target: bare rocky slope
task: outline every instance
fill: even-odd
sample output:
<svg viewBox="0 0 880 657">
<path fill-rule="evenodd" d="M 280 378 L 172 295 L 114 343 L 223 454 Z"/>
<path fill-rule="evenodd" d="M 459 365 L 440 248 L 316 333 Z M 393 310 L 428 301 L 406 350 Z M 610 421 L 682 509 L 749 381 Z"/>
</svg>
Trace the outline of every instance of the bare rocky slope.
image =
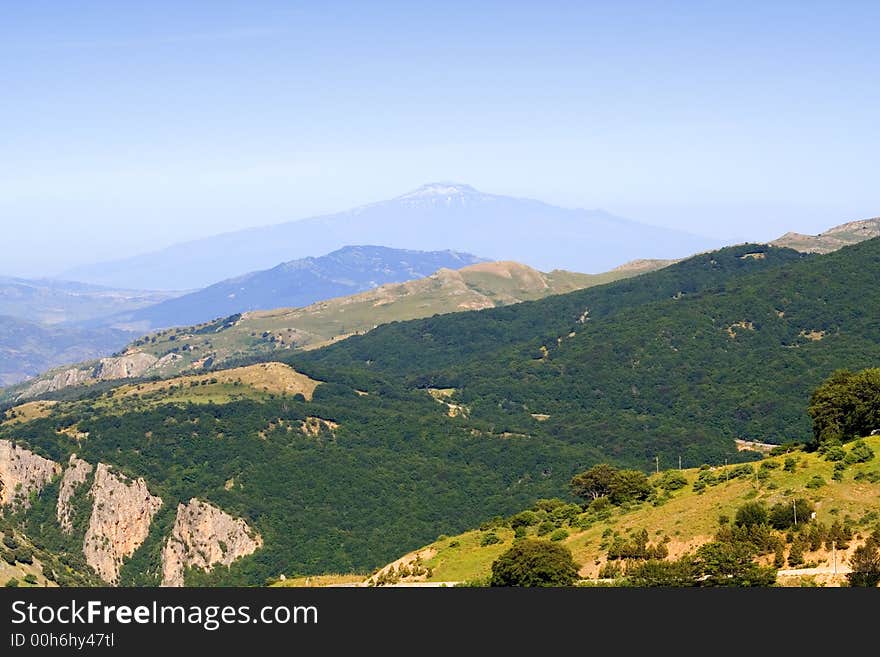
<svg viewBox="0 0 880 657">
<path fill-rule="evenodd" d="M 775 246 L 791 248 L 799 251 L 824 254 L 835 251 L 843 247 L 880 236 L 880 217 L 850 222 L 836 226 L 818 235 L 807 235 L 794 232 L 789 232 L 770 243 Z"/>
<path fill-rule="evenodd" d="M 251 530 L 244 520 L 236 519 L 214 506 L 194 498 L 187 503 L 178 505 L 175 523 L 162 551 L 162 586 L 183 586 L 185 569 L 193 567 L 208 571 L 216 564 L 228 566 L 237 559 L 251 554 L 262 545 L 262 538 Z"/>
<path fill-rule="evenodd" d="M 151 494 L 143 478 L 131 479 L 102 462 L 94 466 L 72 454 L 64 471 L 60 464 L 4 440 L 0 440 L 0 511 L 28 506 L 28 496 L 38 493 L 61 474 L 56 510 L 57 523 L 66 534 L 71 532 L 71 501 L 77 489 L 87 482 L 94 470 L 94 479 L 88 493 L 92 505 L 82 548 L 86 563 L 108 584 L 117 584 L 121 567 L 146 540 L 155 516 L 163 505 L 163 499 Z M 243 520 L 235 518 L 209 503 L 194 499 L 178 506 L 176 521 L 162 552 L 162 585 L 183 587 L 186 568 L 199 568 L 207 571 L 219 564 L 227 566 L 240 558 L 251 554 L 262 546 L 262 539 Z"/>
</svg>

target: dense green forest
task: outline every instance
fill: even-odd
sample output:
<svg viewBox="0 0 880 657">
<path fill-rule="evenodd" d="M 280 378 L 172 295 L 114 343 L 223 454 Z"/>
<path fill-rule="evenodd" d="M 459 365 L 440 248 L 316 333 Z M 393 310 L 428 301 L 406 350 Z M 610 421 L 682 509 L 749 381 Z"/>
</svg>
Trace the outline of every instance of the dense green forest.
<svg viewBox="0 0 880 657">
<path fill-rule="evenodd" d="M 732 438 L 809 441 L 811 434 L 807 408 L 811 391 L 835 369 L 861 369 L 880 361 L 880 327 L 872 310 L 880 306 L 880 239 L 824 256 L 808 256 L 784 249 L 749 244 L 702 255 L 657 272 L 596 288 L 509 307 L 392 324 L 315 352 L 291 354 L 286 360 L 297 369 L 321 381 L 313 399 L 273 395 L 223 404 L 169 404 L 136 409 L 124 402 L 96 404 L 106 396 L 104 387 L 77 401 L 68 391 L 49 417 L 0 427 L 0 437 L 18 440 L 61 462 L 73 450 L 92 463 L 104 461 L 147 480 L 150 490 L 166 501 L 147 541 L 122 570 L 122 584 L 154 584 L 159 550 L 176 502 L 198 496 L 245 520 L 264 536 L 265 546 L 230 569 L 218 568 L 211 575 L 191 574 L 189 582 L 259 583 L 282 574 L 368 570 L 443 533 L 454 534 L 497 514 L 510 514 L 541 497 L 570 496 L 567 485 L 572 475 L 602 461 L 645 470 L 682 459 L 685 466 L 755 458 L 755 452 L 736 452 Z M 454 401 L 467 407 L 455 418 L 425 388 L 455 388 Z M 316 416 L 340 424 L 313 437 L 298 430 L 300 420 Z M 57 431 L 73 425 L 89 437 L 78 443 Z M 50 516 L 51 504 L 36 501 L 33 512 Z M 28 532 L 40 534 L 45 523 L 28 522 Z M 64 540 L 46 533 L 42 543 Z"/>
<path fill-rule="evenodd" d="M 880 327 L 874 309 L 880 307 L 880 240 L 876 239 L 822 257 L 806 257 L 791 251 L 746 245 L 701 255 L 663 270 L 618 283 L 514 307 L 389 325 L 314 353 L 296 356 L 289 362 L 315 376 L 353 367 L 394 378 L 408 386 L 455 387 L 456 401 L 469 407 L 471 420 L 492 423 L 494 431 L 546 435 L 571 444 L 590 445 L 620 463 L 646 468 L 657 454 L 669 460 L 682 455 L 688 466 L 723 458 L 734 437 L 771 442 L 808 441 L 812 433 L 806 409 L 811 391 L 838 367 L 857 369 L 880 362 Z M 539 423 L 532 415 L 550 416 Z"/>
</svg>

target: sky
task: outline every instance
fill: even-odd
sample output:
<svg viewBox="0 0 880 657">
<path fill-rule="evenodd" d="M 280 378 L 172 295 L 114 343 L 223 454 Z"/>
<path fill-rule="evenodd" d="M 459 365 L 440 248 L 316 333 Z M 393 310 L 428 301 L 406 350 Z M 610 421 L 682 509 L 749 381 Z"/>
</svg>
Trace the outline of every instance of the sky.
<svg viewBox="0 0 880 657">
<path fill-rule="evenodd" d="M 485 192 L 535 198 L 566 207 L 598 208 L 636 220 L 735 241 L 769 240 L 788 230 L 815 233 L 841 222 L 880 215 L 880 83 L 880 2 L 626 2 L 491 1 L 357 2 L 196 2 L 156 0 L 141 2 L 0 1 L 0 275 L 57 275 L 69 266 L 146 252 L 187 239 L 326 213 L 397 196 L 431 180 L 466 182 Z"/>
</svg>

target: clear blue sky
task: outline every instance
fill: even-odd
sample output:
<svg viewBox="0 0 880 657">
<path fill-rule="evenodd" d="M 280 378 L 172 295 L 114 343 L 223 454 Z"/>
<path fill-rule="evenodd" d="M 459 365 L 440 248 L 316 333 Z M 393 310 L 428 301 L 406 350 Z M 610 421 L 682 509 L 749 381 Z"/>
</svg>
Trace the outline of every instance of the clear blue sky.
<svg viewBox="0 0 880 657">
<path fill-rule="evenodd" d="M 184 2 L 79 2 L 30 0 L 3 3 L 0 40 L 0 274 L 57 273 L 68 265 L 151 250 L 183 239 L 249 226 L 280 222 L 395 196 L 430 180 L 456 180 L 495 193 L 529 196 L 566 206 L 597 207 L 635 219 L 733 239 L 769 239 L 788 229 L 814 233 L 836 223 L 880 214 L 880 2 L 515 2 Z"/>
</svg>

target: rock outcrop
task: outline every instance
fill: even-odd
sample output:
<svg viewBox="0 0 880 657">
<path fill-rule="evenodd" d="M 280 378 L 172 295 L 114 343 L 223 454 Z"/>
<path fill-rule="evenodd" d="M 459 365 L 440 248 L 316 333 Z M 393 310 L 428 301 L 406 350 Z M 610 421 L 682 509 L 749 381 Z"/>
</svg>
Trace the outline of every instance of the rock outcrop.
<svg viewBox="0 0 880 657">
<path fill-rule="evenodd" d="M 60 473 L 61 469 L 60 465 L 28 450 L 17 446 L 6 440 L 0 440 L 0 507 L 11 505 L 28 507 L 31 493 L 40 490 L 56 475 Z"/>
<path fill-rule="evenodd" d="M 63 531 L 70 533 L 73 529 L 72 525 L 70 501 L 77 487 L 83 484 L 94 469 L 92 465 L 72 454 L 62 478 L 56 509 L 56 516 Z"/>
<path fill-rule="evenodd" d="M 18 399 L 24 399 L 38 396 L 47 392 L 53 392 L 67 387 L 80 385 L 92 379 L 92 370 L 72 368 L 59 372 L 49 378 L 39 380 L 28 387 L 18 396 Z"/>
<path fill-rule="evenodd" d="M 147 537 L 152 519 L 162 505 L 162 500 L 158 497 L 151 495 L 143 479 L 132 480 L 111 471 L 107 464 L 99 463 L 96 469 L 94 482 L 91 489 L 93 508 L 84 542 L 83 550 L 87 563 L 107 582 L 115 585 L 118 581 L 119 570 L 125 558 L 130 557 Z"/>
<path fill-rule="evenodd" d="M 173 531 L 165 543 L 162 555 L 162 586 L 183 586 L 185 569 L 193 567 L 208 571 L 216 564 L 229 565 L 238 558 L 249 555 L 262 546 L 262 538 L 251 529 L 244 520 L 234 518 L 217 507 L 193 498 L 185 505 L 179 503 Z"/>
<path fill-rule="evenodd" d="M 81 385 L 96 381 L 117 380 L 143 376 L 161 361 L 154 355 L 142 352 L 131 352 L 120 356 L 101 358 L 92 369 L 80 368 L 68 369 L 57 373 L 50 377 L 38 380 L 21 392 L 16 399 L 28 399 L 49 392 L 53 392 L 69 387 Z M 167 358 L 162 359 L 162 368 L 174 362 L 173 358 Z"/>
<path fill-rule="evenodd" d="M 98 380 L 115 380 L 142 376 L 158 361 L 157 357 L 147 353 L 139 352 L 133 352 L 117 357 L 102 358 L 95 370 L 93 377 Z"/>
</svg>

